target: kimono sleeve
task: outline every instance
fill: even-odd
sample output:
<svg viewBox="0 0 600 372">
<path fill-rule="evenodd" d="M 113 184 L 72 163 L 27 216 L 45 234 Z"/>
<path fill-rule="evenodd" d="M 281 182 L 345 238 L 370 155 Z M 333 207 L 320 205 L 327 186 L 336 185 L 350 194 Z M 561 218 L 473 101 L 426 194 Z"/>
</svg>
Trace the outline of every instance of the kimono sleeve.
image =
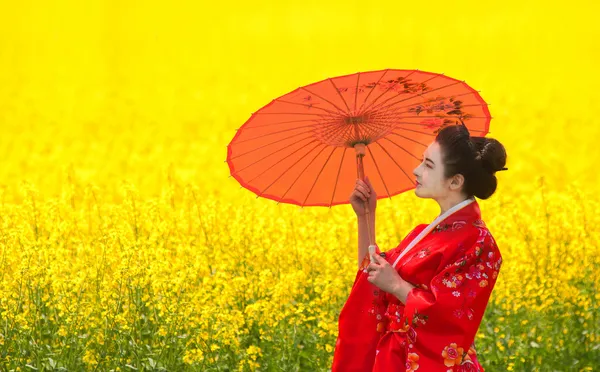
<svg viewBox="0 0 600 372">
<path fill-rule="evenodd" d="M 408 333 L 406 354 L 409 360 L 419 365 L 419 370 L 430 371 L 457 371 L 470 370 L 466 364 L 472 364 L 471 356 L 475 352 L 471 348 L 500 269 L 502 258 L 493 237 L 483 229 L 475 242 L 468 245 L 452 257 L 449 264 L 442 268 L 433 278 L 428 288 L 414 288 L 408 293 L 404 313 L 405 318 L 404 323 Z"/>
</svg>

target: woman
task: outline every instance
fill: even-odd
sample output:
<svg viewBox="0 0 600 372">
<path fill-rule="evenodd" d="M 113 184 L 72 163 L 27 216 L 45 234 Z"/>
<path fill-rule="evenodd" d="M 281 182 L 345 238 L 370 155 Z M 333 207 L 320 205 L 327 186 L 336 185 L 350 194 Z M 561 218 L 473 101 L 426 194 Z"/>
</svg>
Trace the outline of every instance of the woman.
<svg viewBox="0 0 600 372">
<path fill-rule="evenodd" d="M 369 242 L 364 202 L 368 201 L 371 212 L 369 224 L 374 228 L 375 224 L 376 195 L 369 181 L 358 180 L 350 200 L 358 219 L 358 271 L 350 295 L 339 316 L 339 334 L 334 354 L 332 372 L 449 371 L 484 371 L 477 361 L 474 340 L 500 269 L 502 258 L 494 239 L 481 219 L 480 209 L 474 197 L 486 200 L 494 193 L 497 185 L 495 172 L 506 169 L 506 153 L 504 147 L 494 139 L 482 137 L 471 137 L 465 125 L 452 125 L 439 131 L 434 142 L 425 150 L 423 162 L 412 172 L 416 178 L 415 192 L 418 197 L 435 199 L 441 207 L 440 216 L 430 224 L 421 224 L 414 228 L 396 248 L 384 253 L 377 247 L 374 256 L 368 256 Z"/>
</svg>

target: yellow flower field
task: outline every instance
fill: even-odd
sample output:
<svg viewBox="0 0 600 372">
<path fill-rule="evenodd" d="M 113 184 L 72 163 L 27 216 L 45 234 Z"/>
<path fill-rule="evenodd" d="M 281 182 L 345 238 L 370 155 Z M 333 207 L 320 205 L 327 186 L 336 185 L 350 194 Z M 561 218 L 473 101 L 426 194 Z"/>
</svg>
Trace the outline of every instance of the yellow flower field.
<svg viewBox="0 0 600 372">
<path fill-rule="evenodd" d="M 337 318 L 355 277 L 356 221 L 350 206 L 300 208 L 258 198 L 231 178 L 225 161 L 227 144 L 253 111 L 295 88 L 333 76 L 386 68 L 415 69 L 442 73 L 466 81 L 488 101 L 493 118 L 490 135 L 505 144 L 509 171 L 498 173 L 499 189 L 489 200 L 481 201 L 482 215 L 498 243 L 505 260 L 475 344 L 486 371 L 600 371 L 600 165 L 598 104 L 600 37 L 596 2 L 574 1 L 559 5 L 541 1 L 471 2 L 280 2 L 108 1 L 1 2 L 0 8 L 0 371 L 93 371 L 328 371 L 337 333 Z M 395 247 L 416 224 L 431 222 L 440 211 L 435 202 L 407 193 L 379 202 L 377 213 L 377 243 L 385 250 Z"/>
</svg>

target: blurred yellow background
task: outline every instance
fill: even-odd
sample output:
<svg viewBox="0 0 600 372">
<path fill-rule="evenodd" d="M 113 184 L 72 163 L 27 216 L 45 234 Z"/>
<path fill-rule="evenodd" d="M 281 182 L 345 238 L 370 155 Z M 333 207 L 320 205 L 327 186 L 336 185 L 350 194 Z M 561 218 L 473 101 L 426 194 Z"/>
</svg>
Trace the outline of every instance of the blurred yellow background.
<svg viewBox="0 0 600 372">
<path fill-rule="evenodd" d="M 594 110 L 600 76 L 595 69 L 600 56 L 599 29 L 595 16 L 598 5 L 593 2 L 571 2 L 558 5 L 542 2 L 316 2 L 231 2 L 69 1 L 44 2 L 26 1 L 0 4 L 0 123 L 2 127 L 0 183 L 8 187 L 6 199 L 13 200 L 19 180 L 31 180 L 48 196 L 60 192 L 62 175 L 72 164 L 74 176 L 82 183 L 92 182 L 111 189 L 116 179 L 125 178 L 136 184 L 144 195 L 156 195 L 166 182 L 166 168 L 171 163 L 177 176 L 201 185 L 218 183 L 224 193 L 235 192 L 235 181 L 223 182 L 229 171 L 223 163 L 228 142 L 250 114 L 277 97 L 303 85 L 334 76 L 384 68 L 417 69 L 442 73 L 465 81 L 483 94 L 493 115 L 490 135 L 507 146 L 510 171 L 501 175 L 500 191 L 533 182 L 542 175 L 557 189 L 577 180 L 579 187 L 598 190 L 599 177 L 595 167 L 600 157 L 595 141 L 599 137 L 600 126 Z M 244 191 L 235 197 L 252 197 Z"/>
<path fill-rule="evenodd" d="M 544 371 L 549 369 L 589 371 L 598 357 L 600 337 L 597 311 L 600 301 L 599 201 L 600 125 L 598 106 L 600 39 L 597 1 L 416 2 L 386 1 L 207 2 L 202 1 L 57 1 L 0 2 L 0 246 L 2 250 L 0 286 L 0 365 L 3 369 L 20 368 L 117 369 L 129 364 L 139 369 L 200 370 L 215 365 L 243 370 L 327 370 L 335 340 L 338 315 L 355 276 L 356 222 L 349 206 L 301 209 L 258 198 L 229 177 L 225 149 L 237 130 L 256 110 L 295 88 L 334 76 L 388 68 L 429 70 L 468 82 L 491 105 L 491 134 L 507 148 L 509 171 L 498 173 L 499 187 L 489 201 L 480 201 L 483 217 L 497 240 L 505 261 L 476 342 L 486 370 Z M 392 248 L 418 223 L 428 223 L 440 212 L 435 202 L 419 200 L 410 192 L 378 204 L 377 240 L 383 251 Z"/>
</svg>

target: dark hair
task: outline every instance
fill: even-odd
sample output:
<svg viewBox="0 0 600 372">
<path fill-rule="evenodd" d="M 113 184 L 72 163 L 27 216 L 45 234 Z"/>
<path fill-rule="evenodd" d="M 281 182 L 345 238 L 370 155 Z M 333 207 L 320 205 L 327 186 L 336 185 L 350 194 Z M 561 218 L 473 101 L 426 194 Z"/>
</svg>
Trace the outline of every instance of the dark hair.
<svg viewBox="0 0 600 372">
<path fill-rule="evenodd" d="M 505 169 L 507 155 L 504 146 L 496 139 L 484 137 L 472 137 L 464 124 L 446 126 L 438 132 L 435 141 L 440 145 L 443 165 L 445 169 L 444 175 L 446 179 L 458 174 L 462 174 L 464 178 L 463 192 L 469 197 L 475 196 L 481 199 L 487 199 L 494 193 L 497 187 L 495 172 Z"/>
</svg>

